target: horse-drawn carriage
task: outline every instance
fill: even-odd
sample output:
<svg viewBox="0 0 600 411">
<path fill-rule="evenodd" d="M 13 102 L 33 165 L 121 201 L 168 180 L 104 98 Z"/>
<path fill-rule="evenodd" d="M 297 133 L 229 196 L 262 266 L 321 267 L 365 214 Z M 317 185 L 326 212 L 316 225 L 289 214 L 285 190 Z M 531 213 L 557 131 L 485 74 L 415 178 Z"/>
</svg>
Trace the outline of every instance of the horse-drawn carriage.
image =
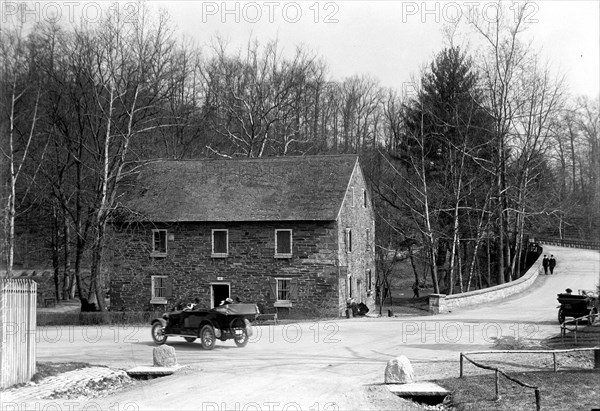
<svg viewBox="0 0 600 411">
<path fill-rule="evenodd" d="M 560 304 L 558 314 L 558 320 L 560 324 L 564 323 L 567 317 L 571 317 L 575 319 L 583 317 L 587 317 L 587 321 L 590 326 L 593 323 L 598 313 L 599 298 L 591 292 L 587 292 L 583 290 L 579 290 L 580 294 L 571 294 L 570 292 L 557 294 L 558 298 L 557 299 Z"/>
</svg>

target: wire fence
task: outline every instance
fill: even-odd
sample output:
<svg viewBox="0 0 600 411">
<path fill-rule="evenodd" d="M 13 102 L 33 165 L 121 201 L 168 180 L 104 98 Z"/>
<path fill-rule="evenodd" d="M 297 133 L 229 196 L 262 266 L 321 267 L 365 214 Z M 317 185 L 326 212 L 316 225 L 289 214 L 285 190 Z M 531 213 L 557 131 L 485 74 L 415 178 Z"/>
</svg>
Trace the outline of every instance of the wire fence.
<svg viewBox="0 0 600 411">
<path fill-rule="evenodd" d="M 500 375 L 524 387 L 533 389 L 534 391 L 536 406 L 537 411 L 541 410 L 541 396 L 539 387 L 523 382 L 505 372 L 497 367 L 485 365 L 475 361 L 467 356 L 486 354 L 552 354 L 553 358 L 553 369 L 556 373 L 558 369 L 556 355 L 562 353 L 567 353 L 581 351 L 594 351 L 595 355 L 595 368 L 600 368 L 600 347 L 591 347 L 587 348 L 580 348 L 556 350 L 494 350 L 482 351 L 460 352 L 460 377 L 464 377 L 464 361 L 465 359 L 477 367 L 484 369 L 490 370 L 495 372 L 495 401 L 501 399 L 500 390 Z"/>
</svg>

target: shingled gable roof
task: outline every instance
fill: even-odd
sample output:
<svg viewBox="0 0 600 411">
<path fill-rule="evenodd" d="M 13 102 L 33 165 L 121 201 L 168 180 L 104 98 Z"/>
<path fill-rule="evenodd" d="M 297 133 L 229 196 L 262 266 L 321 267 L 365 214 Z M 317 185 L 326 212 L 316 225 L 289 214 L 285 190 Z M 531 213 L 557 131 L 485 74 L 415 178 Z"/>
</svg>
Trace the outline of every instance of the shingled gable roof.
<svg viewBox="0 0 600 411">
<path fill-rule="evenodd" d="M 336 220 L 358 160 L 356 155 L 317 156 L 260 158 L 256 159 L 161 161 L 148 164 L 138 176 L 134 184 L 127 192 L 123 204 L 125 209 L 132 210 L 139 220 L 157 222 L 214 222 L 237 221 L 332 221 Z"/>
</svg>

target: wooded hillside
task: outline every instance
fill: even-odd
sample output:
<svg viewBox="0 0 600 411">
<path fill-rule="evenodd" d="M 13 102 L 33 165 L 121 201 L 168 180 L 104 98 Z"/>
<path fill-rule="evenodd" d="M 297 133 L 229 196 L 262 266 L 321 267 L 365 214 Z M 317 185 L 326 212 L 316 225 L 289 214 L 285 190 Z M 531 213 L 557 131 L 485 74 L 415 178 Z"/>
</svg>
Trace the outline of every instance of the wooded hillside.
<svg viewBox="0 0 600 411">
<path fill-rule="evenodd" d="M 479 47 L 460 47 L 452 40 L 414 80 L 414 93 L 385 89 L 366 73 L 334 80 L 328 72 L 326 56 L 319 56 L 304 47 L 284 50 L 277 41 L 249 40 L 246 47 L 236 51 L 217 37 L 208 48 L 180 40 L 165 14 L 146 10 L 134 22 L 117 13 L 108 13 L 101 22 L 66 28 L 48 21 L 31 27 L 15 24 L 3 27 L 0 36 L 0 130 L 3 273 L 10 276 L 15 267 L 38 265 L 54 268 L 61 299 L 78 294 L 102 302 L 107 283 L 102 265 L 107 255 L 107 224 L 119 204 L 120 182 L 154 159 L 225 158 L 358 153 L 370 184 L 377 211 L 377 248 L 381 263 L 396 251 L 406 251 L 426 261 L 434 290 L 453 293 L 516 279 L 527 239 L 539 235 L 598 240 L 600 233 L 599 101 L 570 95 L 568 86 L 538 54 L 535 44 L 523 41 L 524 20 L 519 12 L 516 19 L 468 23 L 458 28 L 478 38 Z M 83 267 L 90 267 L 92 280 L 88 290 L 78 286 Z"/>
</svg>

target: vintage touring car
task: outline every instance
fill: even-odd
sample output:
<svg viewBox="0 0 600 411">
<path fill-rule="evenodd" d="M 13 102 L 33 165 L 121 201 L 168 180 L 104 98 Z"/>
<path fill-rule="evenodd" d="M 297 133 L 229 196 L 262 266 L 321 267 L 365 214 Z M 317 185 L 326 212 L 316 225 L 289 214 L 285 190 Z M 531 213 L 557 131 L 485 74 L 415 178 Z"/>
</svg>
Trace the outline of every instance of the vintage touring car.
<svg viewBox="0 0 600 411">
<path fill-rule="evenodd" d="M 223 341 L 232 339 L 239 348 L 247 345 L 249 339 L 252 335 L 252 330 L 249 322 L 254 319 L 259 312 L 257 306 L 253 304 L 233 303 L 235 304 L 225 304 L 209 310 L 205 309 L 186 309 L 164 313 L 161 318 L 156 318 L 151 321 L 151 333 L 153 341 L 157 344 L 164 344 L 168 337 L 182 337 L 188 342 L 194 342 L 198 337 L 203 348 L 209 350 L 213 349 L 217 339 Z"/>
<path fill-rule="evenodd" d="M 565 322 L 567 317 L 572 317 L 573 319 L 584 318 L 584 316 L 590 326 L 593 324 L 598 314 L 599 303 L 600 301 L 593 291 L 588 291 L 580 290 L 580 294 L 572 294 L 571 289 L 567 289 L 567 293 L 562 293 L 557 295 L 557 299 L 560 304 L 558 314 L 558 321 L 561 325 Z"/>
</svg>

